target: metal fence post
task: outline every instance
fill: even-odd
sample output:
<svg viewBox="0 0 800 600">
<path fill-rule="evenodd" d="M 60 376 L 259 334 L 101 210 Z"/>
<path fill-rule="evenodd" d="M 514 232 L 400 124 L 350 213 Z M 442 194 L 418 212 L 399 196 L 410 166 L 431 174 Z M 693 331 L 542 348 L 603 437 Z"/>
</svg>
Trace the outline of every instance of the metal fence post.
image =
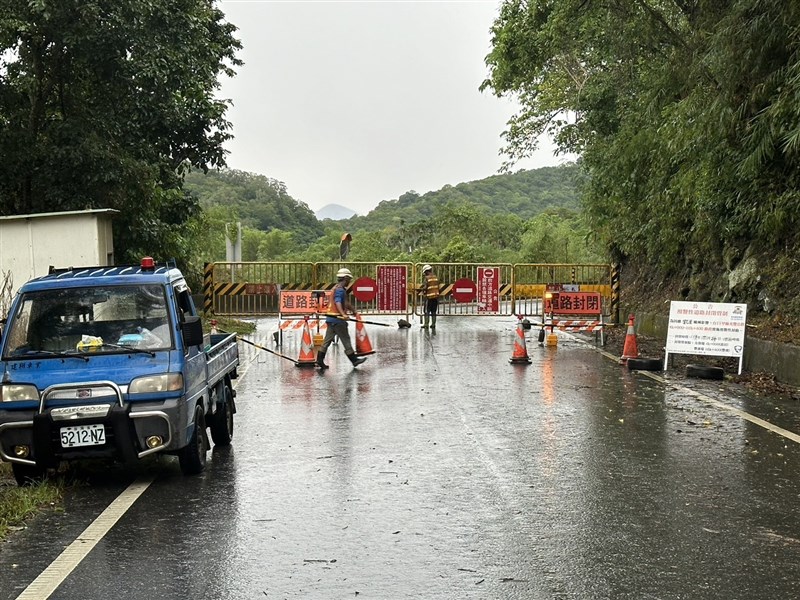
<svg viewBox="0 0 800 600">
<path fill-rule="evenodd" d="M 620 308 L 619 303 L 620 279 L 620 265 L 617 263 L 612 263 L 611 274 L 611 316 L 615 324 L 619 324 L 619 312 Z"/>
<path fill-rule="evenodd" d="M 213 312 L 213 273 L 214 263 L 205 262 L 204 265 L 203 288 L 203 311 L 206 316 Z"/>
</svg>

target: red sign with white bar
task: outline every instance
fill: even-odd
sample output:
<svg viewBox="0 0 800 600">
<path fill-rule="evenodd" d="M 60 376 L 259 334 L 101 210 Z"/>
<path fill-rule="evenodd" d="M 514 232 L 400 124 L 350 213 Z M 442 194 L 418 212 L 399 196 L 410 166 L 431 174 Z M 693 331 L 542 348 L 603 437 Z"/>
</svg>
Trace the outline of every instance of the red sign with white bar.
<svg viewBox="0 0 800 600">
<path fill-rule="evenodd" d="M 364 302 L 370 302 L 376 298 L 377 294 L 377 282 L 373 279 L 369 277 L 361 277 L 356 279 L 352 286 L 352 292 L 355 299 Z"/>
<path fill-rule="evenodd" d="M 476 297 L 476 285 L 471 279 L 463 278 L 454 282 L 452 290 L 452 296 L 455 301 L 461 303 L 473 301 Z"/>
</svg>

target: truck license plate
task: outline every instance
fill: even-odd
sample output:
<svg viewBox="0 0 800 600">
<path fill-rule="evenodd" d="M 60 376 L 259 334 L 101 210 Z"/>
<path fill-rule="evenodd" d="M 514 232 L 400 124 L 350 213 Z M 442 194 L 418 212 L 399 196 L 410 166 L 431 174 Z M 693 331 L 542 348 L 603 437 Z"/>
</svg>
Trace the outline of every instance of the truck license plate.
<svg viewBox="0 0 800 600">
<path fill-rule="evenodd" d="M 61 428 L 60 432 L 61 444 L 63 448 L 72 447 L 97 445 L 101 445 L 106 442 L 105 435 L 105 430 L 103 424 L 91 424 L 93 425 L 70 426 Z"/>
</svg>

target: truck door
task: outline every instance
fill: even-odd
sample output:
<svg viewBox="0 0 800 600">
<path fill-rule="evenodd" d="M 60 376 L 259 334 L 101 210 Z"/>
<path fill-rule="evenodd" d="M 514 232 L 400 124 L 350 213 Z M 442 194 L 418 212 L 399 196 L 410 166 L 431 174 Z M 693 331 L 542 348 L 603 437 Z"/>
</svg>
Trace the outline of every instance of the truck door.
<svg viewBox="0 0 800 600">
<path fill-rule="evenodd" d="M 204 393 L 207 388 L 207 357 L 202 345 L 188 347 L 183 344 L 186 363 L 185 382 L 188 398 L 193 401 L 199 395 Z M 180 336 L 181 326 L 187 316 L 196 316 L 195 310 L 190 291 L 185 282 L 180 282 L 174 285 L 173 291 L 175 296 L 178 322 L 177 327 Z M 210 400 L 205 398 L 206 403 Z"/>
</svg>

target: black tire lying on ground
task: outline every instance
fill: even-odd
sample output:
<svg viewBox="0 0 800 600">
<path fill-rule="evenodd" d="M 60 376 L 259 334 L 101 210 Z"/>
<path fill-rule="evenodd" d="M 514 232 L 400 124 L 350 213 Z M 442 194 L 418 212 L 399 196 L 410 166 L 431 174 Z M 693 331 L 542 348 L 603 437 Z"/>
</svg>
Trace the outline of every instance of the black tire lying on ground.
<svg viewBox="0 0 800 600">
<path fill-rule="evenodd" d="M 663 361 L 659 359 L 647 358 L 630 358 L 625 362 L 629 370 L 661 371 L 663 368 Z"/>
<path fill-rule="evenodd" d="M 694 377 L 708 379 L 720 380 L 724 379 L 724 369 L 720 367 L 713 367 L 704 365 L 688 364 L 686 367 L 686 373 L 687 377 Z"/>
</svg>

